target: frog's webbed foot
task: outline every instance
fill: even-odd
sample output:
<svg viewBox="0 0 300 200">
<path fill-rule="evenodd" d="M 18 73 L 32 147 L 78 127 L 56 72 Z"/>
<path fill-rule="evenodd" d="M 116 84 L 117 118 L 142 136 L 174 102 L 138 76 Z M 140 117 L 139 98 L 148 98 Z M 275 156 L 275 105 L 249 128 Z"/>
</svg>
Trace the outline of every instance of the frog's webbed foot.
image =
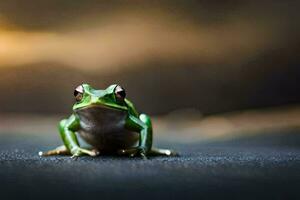
<svg viewBox="0 0 300 200">
<path fill-rule="evenodd" d="M 81 148 L 77 148 L 72 151 L 72 153 L 64 146 L 66 145 L 62 145 L 52 150 L 45 152 L 41 152 L 40 150 L 39 155 L 42 156 L 46 156 L 63 155 L 71 155 L 72 157 L 76 157 L 84 155 L 95 156 L 99 155 L 99 151 L 98 151 L 95 149 L 89 150 Z"/>
<path fill-rule="evenodd" d="M 47 156 L 62 155 L 71 155 L 70 151 L 64 146 L 66 145 L 62 145 L 52 150 L 46 151 L 48 152 L 44 152 L 40 151 L 39 154 L 38 152 L 39 156 Z"/>
<path fill-rule="evenodd" d="M 71 156 L 72 158 L 81 156 L 86 155 L 94 157 L 99 155 L 101 153 L 98 150 L 94 149 L 90 150 L 78 147 L 79 148 L 77 148 L 73 150 L 72 151 L 72 156 Z"/>
</svg>

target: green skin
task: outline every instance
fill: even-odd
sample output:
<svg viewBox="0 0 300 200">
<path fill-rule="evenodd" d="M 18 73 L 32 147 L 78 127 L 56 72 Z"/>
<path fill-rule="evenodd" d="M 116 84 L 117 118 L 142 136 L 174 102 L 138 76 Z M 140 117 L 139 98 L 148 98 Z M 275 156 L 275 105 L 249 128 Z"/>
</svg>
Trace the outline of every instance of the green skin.
<svg viewBox="0 0 300 200">
<path fill-rule="evenodd" d="M 117 86 L 121 88 L 121 87 L 115 84 L 110 86 L 104 90 L 96 90 L 87 84 L 83 84 L 80 86 L 83 90 L 73 107 L 73 114 L 67 119 L 61 120 L 59 124 L 59 131 L 64 145 L 60 146 L 53 150 L 46 152 L 40 152 L 39 154 L 44 156 L 55 155 L 71 155 L 74 157 L 85 155 L 96 156 L 102 153 L 106 153 L 129 156 L 139 156 L 145 158 L 150 155 L 161 155 L 168 156 L 175 155 L 175 153 L 166 149 L 157 149 L 152 147 L 152 126 L 150 117 L 145 114 L 139 114 L 130 101 L 124 97 L 117 96 L 116 91 Z M 83 139 L 93 147 L 91 149 L 81 147 L 78 141 L 78 136 L 82 136 Z"/>
</svg>

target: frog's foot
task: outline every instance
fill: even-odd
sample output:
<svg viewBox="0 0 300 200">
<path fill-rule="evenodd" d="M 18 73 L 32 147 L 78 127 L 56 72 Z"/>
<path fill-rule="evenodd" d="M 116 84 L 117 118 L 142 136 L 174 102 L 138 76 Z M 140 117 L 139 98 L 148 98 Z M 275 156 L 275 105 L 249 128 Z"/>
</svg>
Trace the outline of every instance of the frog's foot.
<svg viewBox="0 0 300 200">
<path fill-rule="evenodd" d="M 71 151 L 72 152 L 72 156 L 71 156 L 72 158 L 81 156 L 86 155 L 93 156 L 91 157 L 97 156 L 101 153 L 95 149 L 91 150 L 86 149 L 78 147 L 77 148 Z"/>
<path fill-rule="evenodd" d="M 147 156 L 177 156 L 179 155 L 175 152 L 171 150 L 167 149 L 163 149 L 153 148 L 146 154 L 138 148 L 131 148 L 129 149 L 123 149 L 118 151 L 118 154 L 122 156 L 139 157 L 141 157 L 147 159 L 146 155 Z"/>
<path fill-rule="evenodd" d="M 71 155 L 72 157 L 76 157 L 84 155 L 95 156 L 99 155 L 99 151 L 98 151 L 95 149 L 89 150 L 81 148 L 78 148 L 72 151 L 74 152 L 72 153 L 63 145 L 52 150 L 45 152 L 41 152 L 40 150 L 39 155 L 42 156 L 46 156 L 63 155 Z"/>
<path fill-rule="evenodd" d="M 147 159 L 146 154 L 146 153 L 139 148 L 130 148 L 128 149 L 122 149 L 117 152 L 118 154 L 118 155 L 122 156 L 137 157 L 142 157 L 143 159 Z"/>
<path fill-rule="evenodd" d="M 171 150 L 167 149 L 152 148 L 150 152 L 148 154 L 151 156 L 178 156 L 178 153 L 175 152 Z"/>
<path fill-rule="evenodd" d="M 46 156 L 61 155 L 71 155 L 71 154 L 67 148 L 63 145 L 60 146 L 52 150 L 45 152 L 40 151 L 38 154 L 40 155 L 38 156 Z"/>
</svg>

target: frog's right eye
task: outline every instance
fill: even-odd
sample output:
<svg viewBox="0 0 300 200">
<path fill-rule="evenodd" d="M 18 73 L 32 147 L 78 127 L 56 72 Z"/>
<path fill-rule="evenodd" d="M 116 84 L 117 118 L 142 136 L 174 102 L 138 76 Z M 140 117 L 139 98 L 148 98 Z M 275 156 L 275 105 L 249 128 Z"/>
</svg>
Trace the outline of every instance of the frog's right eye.
<svg viewBox="0 0 300 200">
<path fill-rule="evenodd" d="M 78 85 L 80 86 L 76 87 L 75 91 L 74 89 L 74 94 L 76 101 L 81 101 L 83 97 L 84 89 L 82 85 Z"/>
</svg>

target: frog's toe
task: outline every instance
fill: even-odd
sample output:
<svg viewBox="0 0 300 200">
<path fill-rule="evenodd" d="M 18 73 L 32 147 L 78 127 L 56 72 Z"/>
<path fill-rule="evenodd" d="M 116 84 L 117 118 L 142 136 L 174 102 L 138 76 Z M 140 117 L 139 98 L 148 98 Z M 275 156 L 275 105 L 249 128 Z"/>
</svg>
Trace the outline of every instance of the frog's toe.
<svg viewBox="0 0 300 200">
<path fill-rule="evenodd" d="M 98 149 L 94 149 L 92 150 L 93 154 L 92 156 L 96 156 L 100 155 L 100 151 L 96 150 Z"/>
<path fill-rule="evenodd" d="M 99 151 L 95 150 L 80 149 L 80 152 L 83 154 L 85 154 L 93 157 L 99 155 Z"/>
<path fill-rule="evenodd" d="M 152 156 L 178 156 L 180 155 L 176 152 L 172 150 L 166 149 L 164 149 L 152 148 L 149 154 Z"/>
<path fill-rule="evenodd" d="M 39 156 L 48 156 L 63 155 L 70 155 L 70 153 L 64 145 L 60 146 L 52 150 L 51 150 L 44 152 L 41 151 L 39 152 L 38 153 Z"/>
<path fill-rule="evenodd" d="M 72 153 L 72 158 L 73 158 L 86 155 L 93 156 L 93 157 L 98 155 L 99 154 L 98 151 L 89 150 L 81 148 L 77 148 L 71 151 Z"/>
<path fill-rule="evenodd" d="M 147 160 L 148 159 L 145 153 L 144 152 L 140 152 L 139 155 L 142 159 Z"/>
<path fill-rule="evenodd" d="M 71 157 L 71 159 L 75 159 L 75 160 L 81 155 L 75 154 L 74 153 Z"/>
</svg>

